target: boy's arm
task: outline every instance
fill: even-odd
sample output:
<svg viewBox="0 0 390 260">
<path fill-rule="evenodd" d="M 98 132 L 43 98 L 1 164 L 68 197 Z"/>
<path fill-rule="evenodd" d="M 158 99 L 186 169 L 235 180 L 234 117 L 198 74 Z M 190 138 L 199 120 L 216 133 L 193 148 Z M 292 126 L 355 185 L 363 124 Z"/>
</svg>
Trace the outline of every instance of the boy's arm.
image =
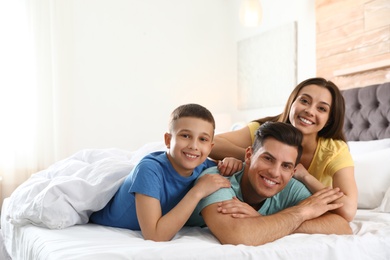
<svg viewBox="0 0 390 260">
<path fill-rule="evenodd" d="M 204 176 L 200 177 L 195 186 L 191 188 L 188 192 L 177 205 L 164 215 L 162 215 L 160 201 L 155 198 L 141 194 L 136 193 L 135 198 L 137 216 L 144 239 L 158 241 L 170 241 L 175 235 L 184 225 L 194 210 L 200 200 L 204 197 L 219 189 L 219 188 L 230 187 L 230 182 L 225 178 L 217 174 L 205 174 Z"/>
</svg>

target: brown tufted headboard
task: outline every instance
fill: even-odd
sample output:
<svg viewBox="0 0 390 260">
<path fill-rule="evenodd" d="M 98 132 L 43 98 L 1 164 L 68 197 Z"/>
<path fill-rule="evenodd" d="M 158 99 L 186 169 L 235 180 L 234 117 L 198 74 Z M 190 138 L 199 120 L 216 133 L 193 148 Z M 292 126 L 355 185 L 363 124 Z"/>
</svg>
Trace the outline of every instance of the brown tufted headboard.
<svg viewBox="0 0 390 260">
<path fill-rule="evenodd" d="M 343 90 L 342 93 L 345 99 L 346 109 L 344 127 L 345 134 L 348 141 L 364 141 L 390 138 L 390 82 L 381 84 L 368 86 L 366 87 Z"/>
</svg>

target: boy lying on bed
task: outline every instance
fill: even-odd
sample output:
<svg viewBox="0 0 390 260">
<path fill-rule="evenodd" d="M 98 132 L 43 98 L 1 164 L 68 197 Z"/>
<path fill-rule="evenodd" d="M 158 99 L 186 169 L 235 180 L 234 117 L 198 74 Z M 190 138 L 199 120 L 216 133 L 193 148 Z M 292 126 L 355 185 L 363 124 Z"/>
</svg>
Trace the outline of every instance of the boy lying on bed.
<svg viewBox="0 0 390 260">
<path fill-rule="evenodd" d="M 208 174 L 198 179 L 197 183 L 193 186 L 194 182 L 203 170 L 212 166 L 216 166 L 215 162 L 207 159 L 212 148 L 215 128 L 215 121 L 209 110 L 197 104 L 186 104 L 178 107 L 172 112 L 169 127 L 169 133 L 165 133 L 164 137 L 168 152 L 155 152 L 144 157 L 128 176 L 114 196 L 104 208 L 90 216 L 90 222 L 113 227 L 127 228 L 133 230 L 141 230 L 144 238 L 156 241 L 170 241 L 178 231 L 182 228 L 201 199 L 222 187 L 230 187 L 230 181 L 218 174 Z M 235 161 L 234 165 L 243 165 L 238 159 L 230 158 Z"/>
<path fill-rule="evenodd" d="M 246 149 L 244 169 L 230 177 L 231 187 L 221 189 L 201 200 L 187 224 L 192 225 L 201 225 L 205 222 L 213 234 L 224 244 L 262 245 L 293 233 L 352 234 L 352 230 L 346 220 L 340 216 L 329 212 L 342 206 L 342 203 L 331 203 L 343 196 L 339 189 L 325 188 L 312 195 L 302 183 L 292 178 L 302 152 L 302 133 L 296 128 L 289 124 L 278 122 L 266 122 L 257 130 L 253 146 Z M 218 173 L 217 169 L 213 167 L 203 172 L 200 178 L 208 173 Z"/>
</svg>

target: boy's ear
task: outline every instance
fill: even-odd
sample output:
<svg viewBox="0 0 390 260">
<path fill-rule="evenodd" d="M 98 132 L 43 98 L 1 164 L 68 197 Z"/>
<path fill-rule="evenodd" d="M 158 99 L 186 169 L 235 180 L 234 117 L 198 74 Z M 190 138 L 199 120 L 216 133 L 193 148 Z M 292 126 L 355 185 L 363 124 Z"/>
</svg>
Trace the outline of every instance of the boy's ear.
<svg viewBox="0 0 390 260">
<path fill-rule="evenodd" d="M 170 144 L 172 136 L 170 133 L 165 133 L 164 135 L 164 139 L 166 147 L 169 149 L 170 149 Z"/>
</svg>

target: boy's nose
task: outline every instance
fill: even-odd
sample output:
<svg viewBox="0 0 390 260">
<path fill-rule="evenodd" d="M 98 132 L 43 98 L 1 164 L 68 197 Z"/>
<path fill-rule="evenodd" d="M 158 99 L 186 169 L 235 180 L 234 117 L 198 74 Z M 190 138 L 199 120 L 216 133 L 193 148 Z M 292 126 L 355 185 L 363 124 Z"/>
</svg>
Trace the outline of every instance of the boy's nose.
<svg viewBox="0 0 390 260">
<path fill-rule="evenodd" d="M 189 146 L 187 146 L 191 149 L 192 149 L 196 150 L 198 145 L 196 140 L 194 139 L 189 142 Z"/>
</svg>

